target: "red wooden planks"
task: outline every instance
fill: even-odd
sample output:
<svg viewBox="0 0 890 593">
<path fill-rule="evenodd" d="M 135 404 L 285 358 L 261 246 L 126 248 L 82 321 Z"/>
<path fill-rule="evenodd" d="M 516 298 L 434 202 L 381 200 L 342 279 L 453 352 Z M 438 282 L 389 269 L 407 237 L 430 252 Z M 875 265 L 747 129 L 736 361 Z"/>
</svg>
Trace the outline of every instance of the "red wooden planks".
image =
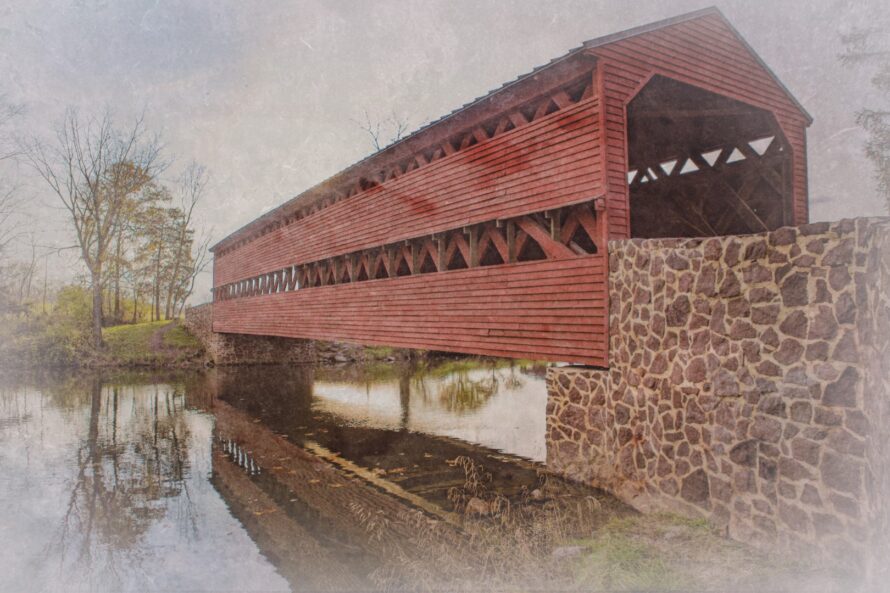
<svg viewBox="0 0 890 593">
<path fill-rule="evenodd" d="M 605 176 L 610 235 L 613 239 L 630 237 L 629 210 L 627 200 L 626 105 L 652 75 L 659 74 L 771 111 L 792 148 L 793 224 L 802 224 L 808 221 L 806 175 L 806 147 L 805 143 L 806 117 L 781 87 L 759 63 L 721 18 L 716 15 L 706 15 L 700 18 L 683 22 L 596 48 L 593 52 L 601 59 L 597 67 L 603 69 L 602 106 L 605 116 L 603 130 L 607 172 Z"/>
<path fill-rule="evenodd" d="M 217 259 L 215 265 L 217 285 L 280 268 L 293 263 L 302 263 L 483 221 L 553 208 L 593 197 L 601 191 L 600 170 L 601 162 L 595 100 L 586 100 L 519 128 L 387 182 L 382 186 L 328 207 L 315 214 L 263 236 Z"/>
<path fill-rule="evenodd" d="M 350 341 L 366 344 L 376 344 L 602 365 L 607 363 L 605 258 L 599 254 L 562 260 L 520 263 L 321 287 L 217 302 L 214 306 L 214 331 L 220 332 Z"/>
</svg>

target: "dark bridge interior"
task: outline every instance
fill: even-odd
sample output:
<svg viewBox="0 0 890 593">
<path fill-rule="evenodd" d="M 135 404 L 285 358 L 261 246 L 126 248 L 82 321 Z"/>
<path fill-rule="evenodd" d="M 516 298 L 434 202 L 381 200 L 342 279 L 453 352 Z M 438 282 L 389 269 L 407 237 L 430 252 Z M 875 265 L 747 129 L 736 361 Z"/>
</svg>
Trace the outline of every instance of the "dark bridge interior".
<svg viewBox="0 0 890 593">
<path fill-rule="evenodd" d="M 750 233 L 771 230 L 792 222 L 792 191 L 790 173 L 790 151 L 772 113 L 663 76 L 655 76 L 628 105 L 628 174 L 632 236 L 641 238 L 709 236 Z"/>
</svg>

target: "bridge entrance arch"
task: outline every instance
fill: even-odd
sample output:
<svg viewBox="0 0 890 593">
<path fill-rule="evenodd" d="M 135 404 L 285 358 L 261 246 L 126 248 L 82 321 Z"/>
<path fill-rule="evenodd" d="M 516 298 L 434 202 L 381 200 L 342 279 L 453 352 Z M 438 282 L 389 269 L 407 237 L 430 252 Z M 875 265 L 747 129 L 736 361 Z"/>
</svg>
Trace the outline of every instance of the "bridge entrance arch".
<svg viewBox="0 0 890 593">
<path fill-rule="evenodd" d="M 767 110 L 663 76 L 655 75 L 627 105 L 628 186 L 631 218 L 631 236 L 641 238 L 714 236 L 768 231 L 792 223 L 791 150 L 773 114 Z"/>
</svg>

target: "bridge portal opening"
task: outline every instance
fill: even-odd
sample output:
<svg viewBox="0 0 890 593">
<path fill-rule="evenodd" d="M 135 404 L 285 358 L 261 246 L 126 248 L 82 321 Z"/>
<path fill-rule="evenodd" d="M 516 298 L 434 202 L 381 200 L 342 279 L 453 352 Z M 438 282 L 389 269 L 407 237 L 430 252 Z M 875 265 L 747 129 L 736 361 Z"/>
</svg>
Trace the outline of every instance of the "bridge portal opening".
<svg viewBox="0 0 890 593">
<path fill-rule="evenodd" d="M 791 150 L 771 112 L 662 76 L 654 76 L 628 105 L 628 178 L 632 236 L 641 238 L 710 236 L 751 233 L 772 230 L 792 222 Z"/>
</svg>

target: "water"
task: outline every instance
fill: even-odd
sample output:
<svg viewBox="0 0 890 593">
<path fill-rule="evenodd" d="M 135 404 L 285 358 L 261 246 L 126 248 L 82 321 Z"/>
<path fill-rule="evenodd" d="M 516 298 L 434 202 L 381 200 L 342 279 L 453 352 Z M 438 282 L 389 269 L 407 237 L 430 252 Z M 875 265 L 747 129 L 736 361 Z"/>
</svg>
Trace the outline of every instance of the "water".
<svg viewBox="0 0 890 593">
<path fill-rule="evenodd" d="M 422 531 L 435 528 L 439 540 L 456 537 L 458 521 L 448 492 L 465 483 L 464 468 L 453 460 L 469 457 L 492 473 L 490 485 L 508 500 L 525 497 L 541 483 L 546 395 L 541 367 L 452 364 L 433 369 L 388 365 L 366 368 L 263 367 L 184 372 L 168 376 L 81 374 L 0 378 L 0 568 L 0 591 L 274 591 L 366 588 L 389 554 Z"/>
</svg>

